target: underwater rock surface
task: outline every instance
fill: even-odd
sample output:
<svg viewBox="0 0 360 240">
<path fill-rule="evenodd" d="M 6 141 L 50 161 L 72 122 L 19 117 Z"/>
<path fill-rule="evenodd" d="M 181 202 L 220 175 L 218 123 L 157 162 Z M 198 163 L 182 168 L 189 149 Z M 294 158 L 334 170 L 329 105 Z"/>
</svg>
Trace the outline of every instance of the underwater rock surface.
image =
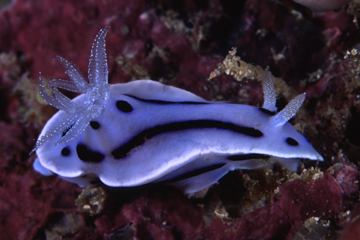
<svg viewBox="0 0 360 240">
<path fill-rule="evenodd" d="M 270 239 L 356 239 L 360 228 L 359 212 L 360 116 L 360 63 L 357 49 L 360 40 L 356 23 L 357 16 L 348 8 L 317 14 L 290 1 L 270 1 L 250 0 L 233 3 L 222 1 L 148 1 L 144 0 L 124 1 L 62 1 L 46 0 L 34 1 L 16 0 L 3 5 L 0 11 L 0 140 L 0 226 L 1 238 L 26 240 L 35 239 Z M 65 77 L 54 57 L 60 55 L 70 60 L 84 72 L 87 68 L 88 50 L 96 32 L 105 24 L 111 27 L 107 41 L 111 83 L 126 82 L 132 79 L 149 78 L 186 89 L 208 99 L 230 101 L 259 105 L 262 99 L 260 83 L 249 80 L 237 82 L 230 76 L 222 75 L 211 81 L 205 80 L 234 46 L 243 61 L 269 69 L 279 80 L 276 86 L 279 94 L 278 105 L 282 106 L 297 93 L 307 91 L 307 100 L 294 123 L 324 156 L 325 162 L 318 165 L 306 163 L 300 173 L 292 173 L 279 167 L 272 169 L 230 173 L 200 199 L 189 199 L 171 187 L 153 186 L 130 189 L 117 189 L 105 188 L 106 198 L 101 215 L 89 216 L 78 211 L 74 202 L 82 189 L 56 178 L 45 178 L 35 173 L 31 167 L 34 157 L 28 155 L 43 124 L 54 111 L 43 104 L 37 93 L 38 75 Z"/>
</svg>

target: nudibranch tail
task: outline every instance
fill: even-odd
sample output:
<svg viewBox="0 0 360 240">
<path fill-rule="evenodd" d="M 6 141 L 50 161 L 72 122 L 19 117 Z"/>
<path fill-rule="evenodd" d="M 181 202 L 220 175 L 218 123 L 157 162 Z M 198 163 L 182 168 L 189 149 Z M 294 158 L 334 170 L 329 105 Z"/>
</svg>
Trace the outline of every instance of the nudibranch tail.
<svg viewBox="0 0 360 240">
<path fill-rule="evenodd" d="M 301 93 L 303 94 L 300 94 L 291 100 L 281 111 L 271 118 L 272 123 L 273 121 L 274 126 L 281 126 L 283 125 L 287 122 L 293 117 L 294 117 L 297 112 L 302 105 L 305 99 L 306 95 L 306 93 Z"/>
<path fill-rule="evenodd" d="M 57 57 L 57 60 L 64 65 L 66 75 L 69 77 L 70 81 L 59 79 L 52 79 L 46 83 L 40 75 L 39 79 L 40 83 L 39 89 L 41 97 L 50 105 L 60 110 L 64 111 L 65 117 L 64 121 L 48 130 L 45 135 L 40 136 L 33 151 L 35 151 L 43 144 L 56 135 L 62 133 L 62 136 L 55 143 L 66 143 L 85 131 L 91 120 L 98 117 L 102 112 L 109 97 L 108 72 L 107 60 L 105 46 L 105 38 L 108 30 L 108 26 L 99 31 L 92 45 L 88 69 L 88 83 L 74 65 L 67 60 L 61 57 Z M 75 102 L 59 91 L 59 89 L 63 89 L 74 92 L 83 93 L 82 101 Z"/>
</svg>

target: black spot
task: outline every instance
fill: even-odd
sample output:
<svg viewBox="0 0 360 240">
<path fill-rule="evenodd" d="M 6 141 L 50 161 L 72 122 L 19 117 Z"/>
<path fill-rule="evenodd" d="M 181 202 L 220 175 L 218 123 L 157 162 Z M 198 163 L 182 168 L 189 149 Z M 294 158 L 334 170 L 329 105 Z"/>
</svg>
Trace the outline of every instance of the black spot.
<svg viewBox="0 0 360 240">
<path fill-rule="evenodd" d="M 118 109 L 119 110 L 123 112 L 127 112 L 125 113 L 131 112 L 133 111 L 133 107 L 127 102 L 123 100 L 119 100 L 117 101 L 116 102 L 116 106 Z"/>
<path fill-rule="evenodd" d="M 178 176 L 176 176 L 168 180 L 163 181 L 165 182 L 174 182 L 184 180 L 189 178 L 198 176 L 205 173 L 218 169 L 224 166 L 226 164 L 224 163 L 220 163 L 216 164 L 208 166 L 193 170 L 194 171 L 187 172 Z"/>
<path fill-rule="evenodd" d="M 296 140 L 290 137 L 286 138 L 286 143 L 291 146 L 298 146 L 299 144 Z"/>
<path fill-rule="evenodd" d="M 65 157 L 70 156 L 71 152 L 71 151 L 69 147 L 64 147 L 61 151 L 61 155 Z"/>
<path fill-rule="evenodd" d="M 95 151 L 91 149 L 87 146 L 85 144 L 79 143 L 76 148 L 77 154 L 80 160 L 84 161 L 85 162 L 98 163 L 102 161 L 105 157 L 105 155 L 97 151 Z"/>
<path fill-rule="evenodd" d="M 231 161 L 238 161 L 254 159 L 267 159 L 271 157 L 268 155 L 262 154 L 258 154 L 254 153 L 252 154 L 237 154 L 228 156 L 227 159 Z"/>
<path fill-rule="evenodd" d="M 197 129 L 209 129 L 209 128 L 226 130 L 231 131 L 235 133 L 242 134 L 251 137 L 258 138 L 263 136 L 263 133 L 259 130 L 254 128 L 237 125 L 233 123 L 219 121 L 213 120 L 189 120 L 191 121 L 174 122 L 160 125 L 150 128 L 146 129 L 134 136 L 125 143 L 114 149 L 111 153 L 115 159 L 120 159 L 124 157 L 133 149 L 140 146 L 147 140 L 161 134 L 169 133 L 186 130 Z"/>
<path fill-rule="evenodd" d="M 96 121 L 90 121 L 90 125 L 92 128 L 96 130 L 100 128 L 100 123 Z"/>
<path fill-rule="evenodd" d="M 276 112 L 274 112 L 264 108 L 259 108 L 260 111 L 270 116 L 272 116 L 276 115 Z"/>
</svg>

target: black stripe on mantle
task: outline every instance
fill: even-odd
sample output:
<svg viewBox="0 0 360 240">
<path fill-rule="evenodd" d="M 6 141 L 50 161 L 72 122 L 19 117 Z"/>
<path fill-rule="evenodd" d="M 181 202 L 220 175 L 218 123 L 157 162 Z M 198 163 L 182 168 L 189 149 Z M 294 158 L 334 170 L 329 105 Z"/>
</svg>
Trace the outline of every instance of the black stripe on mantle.
<svg viewBox="0 0 360 240">
<path fill-rule="evenodd" d="M 260 130 L 250 127 L 241 126 L 233 123 L 225 122 L 214 120 L 200 119 L 202 120 L 194 120 L 174 122 L 159 125 L 146 129 L 134 136 L 125 143 L 121 145 L 114 149 L 111 153 L 114 159 L 120 159 L 126 156 L 135 148 L 140 146 L 145 143 L 145 141 L 162 134 L 171 133 L 185 130 L 198 129 L 220 129 L 225 130 L 244 135 L 254 138 L 259 138 L 263 136 L 263 134 Z"/>
<path fill-rule="evenodd" d="M 250 153 L 246 154 L 241 154 L 229 155 L 227 158 L 227 160 L 234 161 L 253 160 L 256 159 L 267 159 L 271 157 L 270 155 L 254 153 Z"/>
<path fill-rule="evenodd" d="M 165 183 L 172 183 L 199 176 L 206 173 L 216 170 L 226 165 L 228 163 L 224 162 L 219 162 L 221 163 L 210 164 L 210 165 L 191 170 L 191 171 L 181 174 L 165 180 L 160 182 Z M 228 161 L 237 161 L 250 160 L 267 159 L 271 157 L 271 156 L 264 154 L 260 154 L 254 153 L 246 154 L 238 153 L 240 154 L 230 155 L 227 158 Z"/>
<path fill-rule="evenodd" d="M 198 101 L 169 101 L 165 100 L 151 99 L 146 99 L 142 98 L 127 94 L 123 94 L 126 96 L 135 99 L 139 101 L 148 103 L 164 105 L 175 104 L 181 104 L 198 105 L 207 104 L 211 104 L 211 102 L 202 101 L 204 102 Z"/>
<path fill-rule="evenodd" d="M 163 181 L 160 182 L 164 183 L 168 183 L 180 181 L 190 178 L 199 176 L 206 173 L 219 169 L 227 164 L 225 163 L 219 163 L 215 164 L 203 167 L 187 172 Z"/>
</svg>

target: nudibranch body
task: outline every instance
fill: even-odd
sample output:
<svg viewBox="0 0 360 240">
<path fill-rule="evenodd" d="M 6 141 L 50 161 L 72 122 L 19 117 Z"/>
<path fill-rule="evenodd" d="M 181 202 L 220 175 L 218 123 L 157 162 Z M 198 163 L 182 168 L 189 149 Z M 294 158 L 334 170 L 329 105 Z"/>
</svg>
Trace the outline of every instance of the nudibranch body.
<svg viewBox="0 0 360 240">
<path fill-rule="evenodd" d="M 105 45 L 106 27 L 99 32 L 92 46 L 87 81 L 72 64 L 63 58 L 59 59 L 71 81 L 56 79 L 46 82 L 41 78 L 40 91 L 44 99 L 59 110 L 46 124 L 39 137 L 35 147 L 37 157 L 33 165 L 36 170 L 44 175 L 56 175 L 84 187 L 97 177 L 103 184 L 114 187 L 124 187 L 137 186 L 155 182 L 173 184 L 189 195 L 212 185 L 230 171 L 237 169 L 253 169 L 271 166 L 275 162 L 279 162 L 292 169 L 297 167 L 298 159 L 322 160 L 321 156 L 295 128 L 287 121 L 296 114 L 306 96 L 302 94 L 290 101 L 284 109 L 276 113 L 276 98 L 272 75 L 268 72 L 264 78 L 264 105 L 260 108 L 253 106 L 232 103 L 208 101 L 187 91 L 150 80 L 138 80 L 126 83 L 108 85 L 108 75 Z M 82 94 L 73 99 L 68 98 L 57 89 L 64 89 Z"/>
</svg>

